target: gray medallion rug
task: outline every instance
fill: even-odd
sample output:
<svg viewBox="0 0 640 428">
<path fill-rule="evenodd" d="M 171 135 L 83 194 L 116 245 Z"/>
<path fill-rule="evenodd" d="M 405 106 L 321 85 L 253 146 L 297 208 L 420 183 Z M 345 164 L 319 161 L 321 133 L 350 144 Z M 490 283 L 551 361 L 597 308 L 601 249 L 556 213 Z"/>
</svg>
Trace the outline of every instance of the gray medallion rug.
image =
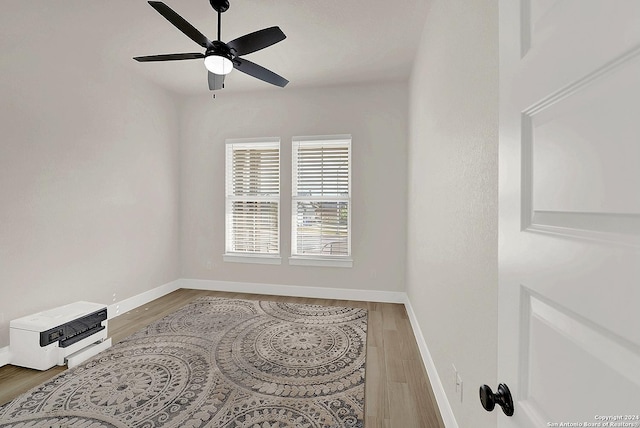
<svg viewBox="0 0 640 428">
<path fill-rule="evenodd" d="M 152 324 L 77 367 L 66 371 L 15 399 L 0 408 L 0 427 L 81 427 L 85 428 L 128 427 L 348 428 L 364 426 L 364 389 L 367 313 L 366 309 L 201 297 L 170 315 Z"/>
</svg>

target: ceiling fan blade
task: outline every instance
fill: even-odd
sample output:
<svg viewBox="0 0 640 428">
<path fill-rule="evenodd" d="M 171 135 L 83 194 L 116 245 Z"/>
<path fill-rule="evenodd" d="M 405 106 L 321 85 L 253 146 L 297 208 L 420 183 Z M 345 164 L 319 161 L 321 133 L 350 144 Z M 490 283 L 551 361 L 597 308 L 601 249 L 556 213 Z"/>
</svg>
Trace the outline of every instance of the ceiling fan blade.
<svg viewBox="0 0 640 428">
<path fill-rule="evenodd" d="M 200 53 L 179 53 L 177 54 L 168 54 L 154 55 L 135 57 L 133 59 L 140 62 L 168 61 L 178 60 L 182 60 L 199 59 L 204 58 L 204 54 Z"/>
<path fill-rule="evenodd" d="M 208 77 L 209 89 L 213 91 L 214 90 L 216 90 L 223 89 L 224 85 L 224 80 L 225 76 L 223 75 L 219 75 L 209 72 L 208 73 Z"/>
<path fill-rule="evenodd" d="M 234 60 L 234 68 L 242 72 L 266 82 L 281 87 L 285 87 L 289 82 L 289 81 L 275 73 L 263 67 L 245 59 L 236 57 Z"/>
<path fill-rule="evenodd" d="M 149 1 L 148 3 L 157 11 L 170 22 L 179 29 L 186 35 L 204 48 L 209 48 L 212 44 L 210 40 L 179 15 L 168 6 L 160 1 Z"/>
<path fill-rule="evenodd" d="M 262 49 L 284 40 L 286 36 L 280 29 L 278 26 L 260 30 L 240 37 L 226 44 L 228 47 L 236 50 L 236 55 L 240 56 L 248 54 Z"/>
</svg>

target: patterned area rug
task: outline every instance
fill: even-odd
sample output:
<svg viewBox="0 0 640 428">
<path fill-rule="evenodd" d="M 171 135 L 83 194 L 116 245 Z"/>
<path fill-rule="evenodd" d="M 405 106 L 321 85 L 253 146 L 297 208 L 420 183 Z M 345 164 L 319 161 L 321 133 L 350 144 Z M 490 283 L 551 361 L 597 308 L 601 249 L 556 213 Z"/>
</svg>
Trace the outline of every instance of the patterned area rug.
<svg viewBox="0 0 640 428">
<path fill-rule="evenodd" d="M 202 297 L 131 336 L 78 367 L 64 372 L 0 408 L 0 427 L 84 427 L 88 428 L 119 427 L 328 428 L 363 427 L 364 389 L 367 313 L 365 309 Z"/>
</svg>

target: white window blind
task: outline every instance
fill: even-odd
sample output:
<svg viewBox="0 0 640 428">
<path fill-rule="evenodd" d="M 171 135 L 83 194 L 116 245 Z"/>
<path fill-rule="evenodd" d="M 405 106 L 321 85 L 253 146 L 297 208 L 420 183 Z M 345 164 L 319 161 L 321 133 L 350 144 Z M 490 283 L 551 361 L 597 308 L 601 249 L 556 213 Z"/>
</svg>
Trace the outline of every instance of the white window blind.
<svg viewBox="0 0 640 428">
<path fill-rule="evenodd" d="M 351 194 L 350 188 L 351 164 L 351 136 L 342 136 L 338 137 L 293 138 L 292 173 L 292 256 L 323 258 L 351 258 L 350 240 Z"/>
<path fill-rule="evenodd" d="M 256 140 L 227 140 L 226 153 L 226 255 L 279 255 L 280 162 L 279 139 Z"/>
</svg>

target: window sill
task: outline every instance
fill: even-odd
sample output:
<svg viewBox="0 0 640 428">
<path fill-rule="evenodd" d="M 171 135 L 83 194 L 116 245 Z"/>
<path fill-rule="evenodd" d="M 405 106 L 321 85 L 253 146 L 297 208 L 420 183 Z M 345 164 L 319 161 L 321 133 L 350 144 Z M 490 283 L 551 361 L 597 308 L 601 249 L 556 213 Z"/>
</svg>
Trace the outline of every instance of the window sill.
<svg viewBox="0 0 640 428">
<path fill-rule="evenodd" d="M 270 264 L 277 265 L 282 264 L 282 259 L 280 256 L 260 255 L 236 254 L 223 254 L 223 261 L 227 262 L 242 263 L 265 264 Z"/>
<path fill-rule="evenodd" d="M 311 257 L 294 256 L 290 256 L 289 259 L 289 265 L 308 266 L 335 267 L 353 268 L 353 260 L 349 258 L 339 258 L 341 259 L 333 258 Z"/>
</svg>

